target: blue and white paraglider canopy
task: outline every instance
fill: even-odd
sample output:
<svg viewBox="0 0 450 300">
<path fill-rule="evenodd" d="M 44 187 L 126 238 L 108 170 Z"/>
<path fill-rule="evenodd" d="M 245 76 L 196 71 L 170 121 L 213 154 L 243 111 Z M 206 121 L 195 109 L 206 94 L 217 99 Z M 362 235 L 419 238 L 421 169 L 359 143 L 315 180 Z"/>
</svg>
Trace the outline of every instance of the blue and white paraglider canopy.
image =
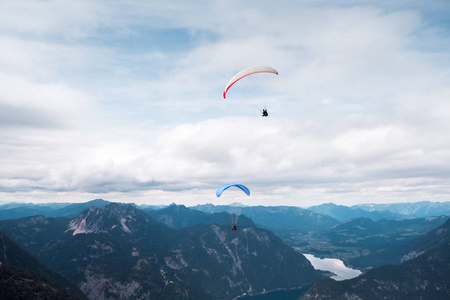
<svg viewBox="0 0 450 300">
<path fill-rule="evenodd" d="M 216 192 L 216 196 L 219 197 L 220 197 L 223 192 L 224 191 L 229 188 L 232 187 L 237 187 L 243 191 L 248 197 L 250 194 L 250 190 L 245 186 L 241 184 L 235 184 L 231 183 L 229 184 L 224 184 L 217 188 Z"/>
</svg>

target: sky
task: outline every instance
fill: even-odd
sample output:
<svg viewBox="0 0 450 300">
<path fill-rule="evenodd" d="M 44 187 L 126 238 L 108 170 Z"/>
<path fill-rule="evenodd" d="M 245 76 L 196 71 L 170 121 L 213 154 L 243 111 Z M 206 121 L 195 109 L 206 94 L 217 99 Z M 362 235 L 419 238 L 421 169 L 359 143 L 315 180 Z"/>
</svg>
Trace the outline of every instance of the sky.
<svg viewBox="0 0 450 300">
<path fill-rule="evenodd" d="M 0 2 L 0 202 L 84 202 L 99 198 L 112 201 L 154 205 L 175 203 L 189 206 L 203 203 L 224 204 L 238 202 L 248 205 L 287 205 L 305 207 L 331 202 L 342 205 L 428 201 L 448 201 L 450 192 L 450 4 L 447 0 L 425 1 L 356 1 L 344 0 L 322 1 L 256 1 L 218 0 L 171 1 L 5 0 Z M 243 79 L 229 89 L 226 100 L 222 95 L 226 84 L 240 70 L 253 65 L 271 66 L 280 74 L 256 74 Z M 217 199 L 215 189 L 225 183 L 244 183 L 251 191 L 251 196 L 230 189 Z M 263 119 L 260 109 L 268 108 L 269 116 Z"/>
</svg>

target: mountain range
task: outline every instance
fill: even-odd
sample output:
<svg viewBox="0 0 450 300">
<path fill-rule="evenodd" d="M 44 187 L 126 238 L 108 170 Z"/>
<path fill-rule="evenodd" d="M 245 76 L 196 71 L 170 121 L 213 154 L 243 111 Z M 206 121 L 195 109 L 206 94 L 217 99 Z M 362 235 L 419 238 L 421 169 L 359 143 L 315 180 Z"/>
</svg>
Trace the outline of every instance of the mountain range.
<svg viewBox="0 0 450 300">
<path fill-rule="evenodd" d="M 238 205 L 223 206 L 205 205 L 190 207 L 175 204 L 163 207 L 113 203 L 99 199 L 85 203 L 37 205 L 8 204 L 0 206 L 0 212 L 18 212 L 33 209 L 41 214 L 19 218 L 5 213 L 7 220 L 0 221 L 4 247 L 0 251 L 0 257 L 8 258 L 0 261 L 2 274 L 11 274 L 20 279 L 14 287 L 6 276 L 0 277 L 0 284 L 11 286 L 13 292 L 22 289 L 37 297 L 43 293 L 54 293 L 54 299 L 77 296 L 92 299 L 229 299 L 263 297 L 276 299 L 288 295 L 296 298 L 313 285 L 305 296 L 320 299 L 348 299 L 368 298 L 372 295 L 388 298 L 396 293 L 389 288 L 390 284 L 401 291 L 405 289 L 409 280 L 419 285 L 406 294 L 413 298 L 421 294 L 446 299 L 449 287 L 445 278 L 449 278 L 445 241 L 450 238 L 449 214 L 438 213 L 431 217 L 414 217 L 387 210 L 366 212 L 363 208 L 328 204 L 306 209 L 295 207 L 249 207 Z M 349 266 L 363 270 L 364 274 L 356 278 L 337 283 L 332 279 L 321 280 L 325 273 L 317 271 L 301 253 L 309 253 L 319 257 L 339 258 Z M 417 203 L 415 214 L 428 214 L 434 211 L 425 203 Z M 236 232 L 230 230 L 236 214 L 240 215 Z M 406 281 L 401 279 L 402 272 L 409 272 Z M 405 204 L 404 208 L 412 213 L 413 206 Z M 446 202 L 438 205 L 444 213 Z M 366 295 L 364 290 L 373 292 Z M 437 270 L 433 275 L 430 269 Z M 22 283 L 34 283 L 28 286 Z"/>
<path fill-rule="evenodd" d="M 212 213 L 236 211 L 240 214 L 244 215 L 252 219 L 258 227 L 270 229 L 270 230 L 275 232 L 281 230 L 285 231 L 290 230 L 305 232 L 316 231 L 320 231 L 334 225 L 338 224 L 339 221 L 329 216 L 318 214 L 312 211 L 297 207 L 283 206 L 274 206 L 270 207 L 262 206 L 240 207 L 232 206 L 222 206 L 224 205 L 215 206 L 211 204 L 204 205 L 197 205 L 190 208 L 208 213 Z"/>
<path fill-rule="evenodd" d="M 310 207 L 307 209 L 322 215 L 327 215 L 339 221 L 345 221 L 351 219 L 364 218 L 368 218 L 377 221 L 384 219 L 393 220 L 398 220 L 408 218 L 408 216 L 390 211 L 391 210 L 367 210 L 363 209 L 358 206 L 349 207 L 342 205 L 338 205 L 331 203 L 328 203 Z"/>
<path fill-rule="evenodd" d="M 0 229 L 17 242 L 21 247 L 35 255 L 44 263 L 77 285 L 89 299 L 146 299 L 150 298 L 169 299 L 229 299 L 248 294 L 255 294 L 281 289 L 304 288 L 322 277 L 321 272 L 315 270 L 307 259 L 287 245 L 269 231 L 252 226 L 240 225 L 236 232 L 230 230 L 230 225 L 212 224 L 200 224 L 176 230 L 156 221 L 151 217 L 134 206 L 113 203 L 100 207 L 90 207 L 74 218 L 48 218 L 37 216 L 20 219 L 0 221 Z"/>
<path fill-rule="evenodd" d="M 281 221 L 286 223 L 282 226 L 286 229 L 286 224 L 293 223 L 288 219 L 295 215 L 306 215 L 313 212 L 323 216 L 328 216 L 340 222 L 350 219 L 354 219 L 362 217 L 369 218 L 375 221 L 383 219 L 395 220 L 417 218 L 450 214 L 450 201 L 444 202 L 437 202 L 421 201 L 423 202 L 405 203 L 377 204 L 363 204 L 351 206 L 338 205 L 331 203 L 327 203 L 307 208 L 280 206 L 267 207 L 257 206 L 245 206 L 239 203 L 235 203 L 228 205 L 216 205 L 209 204 L 193 206 L 191 208 L 208 213 L 229 212 L 240 211 L 248 217 L 253 219 L 256 224 L 268 222 L 274 216 L 270 214 L 285 214 L 286 220 L 274 218 L 271 227 Z M 111 203 L 101 199 L 96 199 L 91 201 L 83 203 L 42 203 L 38 204 L 30 203 L 6 203 L 0 205 L 0 220 L 15 218 L 19 218 L 41 214 L 46 217 L 74 217 L 90 206 L 100 207 Z M 167 206 L 161 205 L 151 205 L 143 204 L 138 207 L 144 211 L 159 210 Z M 290 225 L 297 230 L 307 230 L 313 226 L 303 227 L 295 223 Z M 258 220 L 257 215 L 261 215 L 261 218 L 267 218 L 267 220 Z M 264 217 L 260 213 L 266 213 Z"/>
<path fill-rule="evenodd" d="M 439 202 L 421 201 L 422 202 L 406 203 L 400 203 L 378 204 L 361 204 L 353 206 L 352 208 L 360 208 L 367 211 L 371 212 L 380 211 L 389 211 L 401 215 L 405 216 L 407 218 L 417 218 L 434 216 L 445 215 L 450 215 L 450 201 L 443 202 Z"/>
<path fill-rule="evenodd" d="M 74 217 L 83 211 L 83 210 L 92 206 L 97 207 L 101 207 L 110 203 L 110 202 L 100 199 L 96 199 L 91 201 L 83 203 L 64 204 L 62 203 L 50 203 L 46 205 L 41 204 L 23 203 L 11 203 L 0 205 L 0 220 L 14 219 L 37 215 L 42 215 L 48 218 L 51 217 Z"/>
</svg>

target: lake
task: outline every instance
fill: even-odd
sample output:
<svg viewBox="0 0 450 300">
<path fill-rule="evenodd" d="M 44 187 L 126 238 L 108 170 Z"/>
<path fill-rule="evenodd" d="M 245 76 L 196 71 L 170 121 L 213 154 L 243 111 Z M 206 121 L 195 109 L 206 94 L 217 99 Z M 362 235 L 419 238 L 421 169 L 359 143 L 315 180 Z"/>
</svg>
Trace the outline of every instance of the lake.
<svg viewBox="0 0 450 300">
<path fill-rule="evenodd" d="M 357 269 L 353 269 L 346 266 L 345 265 L 342 260 L 331 258 L 325 258 L 323 259 L 315 257 L 310 254 L 303 254 L 311 263 L 315 269 L 326 271 L 329 271 L 337 275 L 330 276 L 333 279 L 339 281 L 356 277 L 363 273 Z"/>
</svg>

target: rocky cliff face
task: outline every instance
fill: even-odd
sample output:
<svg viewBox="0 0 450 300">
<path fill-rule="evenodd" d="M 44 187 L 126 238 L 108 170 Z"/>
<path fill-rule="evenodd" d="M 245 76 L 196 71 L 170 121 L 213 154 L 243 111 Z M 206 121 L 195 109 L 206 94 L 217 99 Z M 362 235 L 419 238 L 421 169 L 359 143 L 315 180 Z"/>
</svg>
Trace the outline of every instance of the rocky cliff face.
<svg viewBox="0 0 450 300">
<path fill-rule="evenodd" d="M 76 217 L 70 221 L 68 231 L 72 232 L 73 235 L 92 233 L 110 233 L 114 232 L 127 233 L 137 232 L 146 225 L 155 222 L 141 211 L 130 205 L 123 205 L 115 203 L 110 203 L 112 204 L 102 207 L 91 207 L 81 213 Z"/>
</svg>

